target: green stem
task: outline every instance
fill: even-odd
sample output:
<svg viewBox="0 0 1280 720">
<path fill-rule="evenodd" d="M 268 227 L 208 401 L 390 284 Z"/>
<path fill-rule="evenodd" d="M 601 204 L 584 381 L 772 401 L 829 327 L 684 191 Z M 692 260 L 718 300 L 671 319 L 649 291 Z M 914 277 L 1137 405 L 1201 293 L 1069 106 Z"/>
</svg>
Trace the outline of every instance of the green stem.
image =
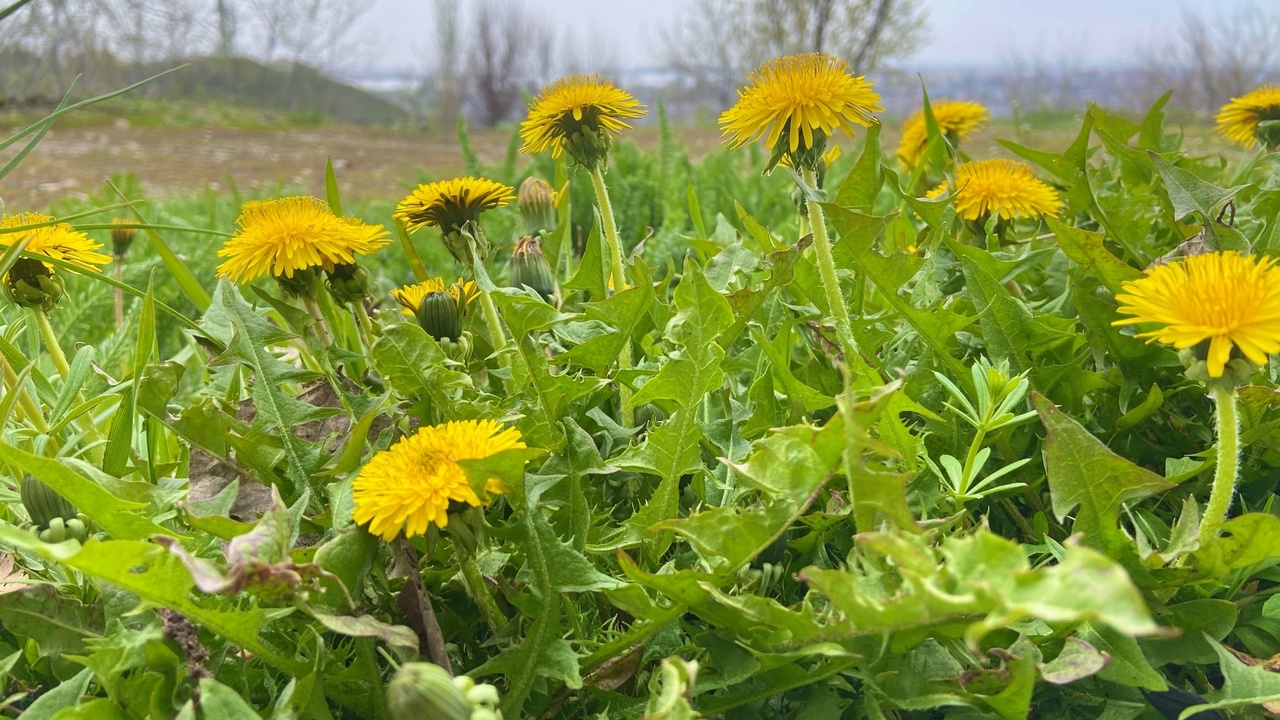
<svg viewBox="0 0 1280 720">
<path fill-rule="evenodd" d="M 322 346 L 326 348 L 332 346 L 333 342 L 332 337 L 329 332 L 324 318 L 314 297 L 305 294 L 303 297 L 304 304 L 315 321 L 315 330 L 317 338 Z"/>
<path fill-rule="evenodd" d="M 495 353 L 505 349 L 507 341 L 496 307 L 489 292 L 483 290 L 480 295 L 482 308 L 488 332 L 490 336 L 490 341 Z M 503 365 L 506 365 L 505 355 L 501 355 Z"/>
<path fill-rule="evenodd" d="M 4 357 L 0 355 L 0 366 L 3 366 L 4 383 L 9 392 L 14 392 L 18 393 L 19 408 L 27 421 L 40 433 L 45 434 L 49 433 L 49 427 L 40 408 L 28 394 L 25 387 L 19 383 L 19 378 Z"/>
<path fill-rule="evenodd" d="M 367 676 L 373 690 L 370 694 L 373 712 L 373 716 L 376 720 L 389 717 L 385 704 L 384 693 L 380 690 L 383 686 L 382 673 L 377 660 L 375 641 L 371 638 L 355 638 L 355 647 L 361 659 L 365 665 Z"/>
<path fill-rule="evenodd" d="M 506 625 L 508 620 L 499 607 L 476 561 L 474 551 L 469 551 L 455 542 L 455 555 L 459 563 L 468 593 L 476 603 L 486 621 L 495 634 Z"/>
<path fill-rule="evenodd" d="M 1237 400 L 1234 388 L 1214 387 L 1211 393 L 1216 408 L 1216 432 L 1218 440 L 1216 469 L 1209 501 L 1205 509 L 1200 528 L 1200 542 L 1202 546 L 1216 538 L 1226 518 L 1234 493 L 1238 474 L 1240 448 Z"/>
<path fill-rule="evenodd" d="M 54 365 L 61 378 L 65 381 L 68 377 L 70 369 L 66 357 L 61 348 L 56 334 L 45 311 L 34 306 L 31 310 L 47 350 Z"/>
<path fill-rule="evenodd" d="M 45 311 L 34 306 L 31 310 L 35 319 L 48 353 L 58 373 L 64 382 L 68 379 L 70 368 L 55 331 L 51 324 Z M 82 414 L 76 419 L 87 439 L 92 443 L 98 443 L 102 441 L 102 437 L 89 414 Z M 77 407 L 84 403 L 82 394 L 77 391 L 74 402 Z M 100 459 L 101 449 L 96 447 L 90 454 L 95 460 Z"/>
<path fill-rule="evenodd" d="M 365 347 L 366 352 L 371 352 L 374 341 L 373 325 L 362 300 L 353 303 L 357 326 L 360 333 L 361 339 Z"/>
<path fill-rule="evenodd" d="M 590 172 L 601 216 L 603 230 L 609 249 L 611 278 L 615 294 L 621 292 L 627 288 L 621 250 L 621 243 L 610 199 L 603 175 L 603 163 L 597 163 Z M 619 394 L 620 422 L 624 428 L 634 428 L 634 410 L 628 405 L 632 394 L 629 387 L 619 380 L 618 384 Z M 630 370 L 633 362 L 631 345 L 629 338 L 622 348 L 618 361 L 619 373 Z"/>
<path fill-rule="evenodd" d="M 810 228 L 812 232 L 820 276 L 832 317 L 836 325 L 837 336 L 847 357 L 846 362 L 853 363 L 858 353 L 858 347 L 852 333 L 848 311 L 841 293 L 823 212 L 819 203 L 809 200 L 805 203 L 808 209 Z M 803 171 L 804 182 L 811 188 L 817 188 L 816 174 L 811 168 Z"/>
</svg>

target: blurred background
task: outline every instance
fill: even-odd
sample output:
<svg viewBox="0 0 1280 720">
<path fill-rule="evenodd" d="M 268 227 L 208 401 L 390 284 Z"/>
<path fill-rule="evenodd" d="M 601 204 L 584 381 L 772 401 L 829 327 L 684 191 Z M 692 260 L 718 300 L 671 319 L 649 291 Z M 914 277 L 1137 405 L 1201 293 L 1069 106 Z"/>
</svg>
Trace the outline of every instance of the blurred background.
<svg viewBox="0 0 1280 720">
<path fill-rule="evenodd" d="M 390 197 L 420 175 L 456 174 L 467 164 L 455 135 L 458 117 L 465 118 L 480 162 L 500 162 L 529 96 L 544 82 L 568 72 L 601 71 L 651 107 L 633 137 L 642 148 L 656 143 L 659 104 L 692 157 L 701 157 L 719 144 L 715 121 L 752 67 L 775 55 L 815 50 L 837 54 L 874 80 L 885 104 L 886 143 L 895 143 L 894 125 L 919 107 L 922 80 L 933 98 L 976 99 L 989 107 L 995 120 L 969 149 L 976 156 L 1002 154 L 996 136 L 1049 145 L 1073 133 L 1089 101 L 1136 115 L 1170 88 L 1172 116 L 1185 126 L 1190 149 L 1225 149 L 1211 134 L 1212 115 L 1223 102 L 1271 78 L 1280 52 L 1280 8 L 1275 3 L 1226 0 L 1072 0 L 647 0 L 636 2 L 485 0 L 35 0 L 6 21 L 0 37 L 0 137 L 50 111 L 74 82 L 73 99 L 104 93 L 178 65 L 188 66 L 123 97 L 63 119 L 17 171 L 0 182 L 0 194 L 11 209 L 42 208 L 61 198 L 97 193 L 105 177 L 131 173 L 149 195 L 290 184 L 315 192 L 329 154 L 356 197 Z"/>
</svg>

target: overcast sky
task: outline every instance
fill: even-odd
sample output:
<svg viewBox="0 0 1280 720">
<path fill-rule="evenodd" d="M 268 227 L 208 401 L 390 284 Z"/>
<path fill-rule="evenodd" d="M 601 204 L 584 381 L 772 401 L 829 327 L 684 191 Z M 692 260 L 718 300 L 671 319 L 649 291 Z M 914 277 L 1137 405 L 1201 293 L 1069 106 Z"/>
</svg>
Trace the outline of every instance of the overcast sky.
<svg viewBox="0 0 1280 720">
<path fill-rule="evenodd" d="M 1184 10 L 1207 14 L 1237 13 L 1251 6 L 1280 5 L 1272 0 L 1101 0 L 925 0 L 929 21 L 929 40 L 907 66 L 946 64 L 998 64 L 1018 55 L 1047 60 L 1065 56 L 1086 64 L 1106 64 L 1131 60 L 1136 46 L 1150 43 L 1177 24 Z M 595 37 L 624 68 L 657 64 L 653 44 L 661 29 L 676 20 L 687 0 L 525 0 L 527 6 L 543 14 L 569 37 Z M 417 65 L 433 38 L 431 0 L 378 0 L 361 24 L 362 30 L 377 38 L 382 54 L 379 66 Z M 464 7 L 476 0 L 461 0 Z"/>
</svg>

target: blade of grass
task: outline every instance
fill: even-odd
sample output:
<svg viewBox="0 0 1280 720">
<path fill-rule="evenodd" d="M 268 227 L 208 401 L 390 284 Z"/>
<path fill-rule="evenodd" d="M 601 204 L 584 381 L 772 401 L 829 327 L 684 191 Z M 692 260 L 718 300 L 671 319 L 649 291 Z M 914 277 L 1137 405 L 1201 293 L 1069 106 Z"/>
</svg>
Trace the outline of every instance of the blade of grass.
<svg viewBox="0 0 1280 720">
<path fill-rule="evenodd" d="M 397 232 L 403 248 L 414 274 L 420 282 L 426 282 L 430 278 L 412 241 L 403 222 L 396 220 Z"/>
<path fill-rule="evenodd" d="M 30 242 L 30 238 L 24 238 L 15 243 L 7 247 L 2 255 L 0 255 L 0 278 L 4 277 L 9 271 L 17 260 L 24 253 L 27 246 Z"/>
<path fill-rule="evenodd" d="M 17 0 L 17 1 L 0 11 L 0 20 L 3 20 L 14 13 L 33 0 Z"/>
<path fill-rule="evenodd" d="M 67 223 L 73 220 L 118 209 L 131 207 L 142 201 L 132 201 L 124 203 L 119 203 L 76 213 L 62 217 L 36 223 L 31 223 L 26 225 L 0 228 L 0 235 L 11 234 Z"/>
<path fill-rule="evenodd" d="M 133 380 L 127 388 L 113 419 L 101 468 L 112 476 L 123 477 L 127 470 L 134 439 L 134 426 L 137 415 L 137 398 L 138 382 L 156 346 L 155 324 L 154 275 L 153 271 L 142 307 L 135 350 L 132 376 Z"/>
<path fill-rule="evenodd" d="M 145 231 L 153 247 L 173 277 L 201 313 L 205 312 L 211 304 L 211 297 L 198 280 L 170 248 L 156 231 L 147 226 Z M 141 225 L 150 225 L 140 211 L 131 207 L 130 210 Z M 123 199 L 127 201 L 130 199 L 108 179 L 107 184 Z"/>
<path fill-rule="evenodd" d="M 326 191 L 327 201 L 330 208 L 334 215 L 341 217 L 343 216 L 338 187 L 334 170 L 331 155 L 326 159 Z"/>
<path fill-rule="evenodd" d="M 140 230 L 148 229 L 211 235 L 223 237 L 232 237 L 233 233 L 218 230 L 181 225 L 125 223 L 91 223 L 89 224 L 76 224 L 75 228 L 82 231 L 91 230 L 129 229 Z"/>
<path fill-rule="evenodd" d="M 189 65 L 185 64 L 157 74 L 119 90 L 82 101 L 61 109 L 27 126 L 14 135 L 5 140 L 0 142 L 0 150 L 5 149 L 27 135 L 63 115 L 84 107 L 113 98 L 133 90 L 166 75 L 186 68 Z"/>
<path fill-rule="evenodd" d="M 26 145 L 18 152 L 10 160 L 0 171 L 0 179 L 2 179 L 14 169 L 39 143 L 53 126 L 53 121 L 44 124 Z M 70 85 L 58 106 L 59 110 L 65 108 L 75 87 L 81 78 L 77 77 Z"/>
<path fill-rule="evenodd" d="M 137 298 L 145 299 L 145 293 L 123 282 L 119 282 L 100 272 L 88 270 L 62 260 L 28 252 L 24 256 L 39 260 L 55 267 L 103 282 L 114 287 L 117 287 Z M 181 313 L 161 301 L 155 301 L 156 308 L 168 314 L 177 320 L 188 329 L 196 333 L 205 339 L 220 351 L 225 349 L 224 345 L 216 339 L 210 336 L 196 323 Z"/>
</svg>

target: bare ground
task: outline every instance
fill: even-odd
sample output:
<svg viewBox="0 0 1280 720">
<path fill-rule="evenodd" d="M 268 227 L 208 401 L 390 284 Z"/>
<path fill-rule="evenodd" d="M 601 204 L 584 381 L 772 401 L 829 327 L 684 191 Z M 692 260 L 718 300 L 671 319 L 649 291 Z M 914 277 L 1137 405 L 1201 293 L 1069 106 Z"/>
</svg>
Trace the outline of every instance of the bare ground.
<svg viewBox="0 0 1280 720">
<path fill-rule="evenodd" d="M 242 191 L 264 184 L 283 183 L 302 186 L 310 192 L 322 195 L 325 157 L 333 157 L 344 197 L 395 199 L 426 169 L 436 178 L 460 172 L 463 164 L 455 135 L 397 129 L 339 126 L 255 130 L 211 127 L 132 127 L 122 120 L 102 125 L 53 129 L 16 170 L 0 181 L 0 195 L 10 212 L 41 209 L 66 196 L 103 192 L 105 179 L 119 173 L 134 173 L 150 197 L 185 194 L 206 189 L 227 190 L 232 179 Z M 1014 130 L 1006 124 L 983 130 L 965 146 L 971 157 L 1009 156 L 1009 152 L 995 142 L 997 137 L 1014 137 Z M 1064 149 L 1075 135 L 1074 127 L 1022 131 L 1017 141 L 1041 149 Z M 508 131 L 472 131 L 472 141 L 484 163 L 500 162 L 510 139 Z M 680 129 L 677 134 L 695 158 L 702 156 L 719 142 L 718 132 L 711 127 Z M 1206 150 L 1217 142 L 1206 134 L 1189 128 L 1187 150 Z M 644 147 L 657 143 L 657 128 L 643 126 L 627 134 Z M 897 144 L 897 128 L 887 127 L 884 140 L 887 155 Z M 0 164 L 5 163 L 18 147 L 0 151 Z M 0 128 L 0 138 L 6 137 L 17 128 Z"/>
</svg>

